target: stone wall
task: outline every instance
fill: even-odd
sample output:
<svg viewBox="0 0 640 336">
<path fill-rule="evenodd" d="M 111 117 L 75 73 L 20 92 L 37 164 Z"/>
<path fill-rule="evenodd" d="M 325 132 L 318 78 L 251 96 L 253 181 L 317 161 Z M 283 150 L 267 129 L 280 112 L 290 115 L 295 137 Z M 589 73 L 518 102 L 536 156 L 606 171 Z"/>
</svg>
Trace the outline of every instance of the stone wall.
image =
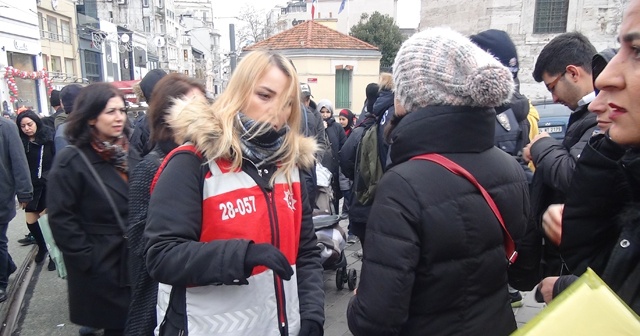
<svg viewBox="0 0 640 336">
<path fill-rule="evenodd" d="M 538 54 L 542 49 L 556 34 L 533 34 L 533 26 L 536 0 L 481 0 L 477 1 L 459 0 L 422 0 L 420 29 L 433 26 L 448 25 L 464 34 L 469 35 L 488 29 L 498 29 L 506 31 L 511 37 L 516 45 L 519 54 L 521 91 L 533 100 L 552 99 L 543 84 L 534 82 L 531 74 Z M 586 35 L 598 50 L 618 46 L 616 39 L 622 16 L 623 7 L 629 0 L 570 0 L 567 21 L 567 31 L 579 31 Z"/>
</svg>

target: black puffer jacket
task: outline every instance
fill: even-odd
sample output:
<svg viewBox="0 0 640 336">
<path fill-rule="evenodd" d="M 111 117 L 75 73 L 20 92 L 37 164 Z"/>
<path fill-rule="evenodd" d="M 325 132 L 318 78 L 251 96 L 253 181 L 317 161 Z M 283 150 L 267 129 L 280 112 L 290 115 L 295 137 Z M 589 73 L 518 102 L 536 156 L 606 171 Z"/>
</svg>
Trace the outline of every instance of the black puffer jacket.
<svg viewBox="0 0 640 336">
<path fill-rule="evenodd" d="M 513 238 L 517 240 L 524 232 L 529 209 L 528 188 L 523 170 L 511 156 L 493 146 L 495 110 L 467 107 L 431 107 L 408 114 L 395 129 L 391 151 L 392 164 L 380 181 L 367 226 L 361 281 L 356 295 L 350 303 L 347 314 L 350 331 L 355 335 L 507 335 L 516 330 L 516 325 L 507 292 L 507 263 L 503 242 L 503 229 L 480 193 L 468 180 L 453 174 L 437 164 L 425 161 L 408 161 L 414 156 L 425 153 L 440 153 L 468 170 L 493 197 Z"/>
</svg>

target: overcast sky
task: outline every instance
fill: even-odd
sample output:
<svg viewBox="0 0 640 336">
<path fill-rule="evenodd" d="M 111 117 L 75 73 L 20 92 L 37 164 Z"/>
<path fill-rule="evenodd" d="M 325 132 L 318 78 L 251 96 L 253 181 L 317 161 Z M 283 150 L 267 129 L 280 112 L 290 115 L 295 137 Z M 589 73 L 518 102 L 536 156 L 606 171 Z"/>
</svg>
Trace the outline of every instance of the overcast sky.
<svg viewBox="0 0 640 336">
<path fill-rule="evenodd" d="M 249 4 L 257 9 L 270 9 L 277 5 L 286 5 L 287 0 L 211 0 L 214 8 L 215 16 L 219 17 L 234 16 L 244 5 Z M 398 22 L 402 25 L 401 28 L 417 28 L 419 21 L 420 0 L 398 0 Z M 317 1 L 321 2 L 324 0 L 319 0 Z"/>
</svg>

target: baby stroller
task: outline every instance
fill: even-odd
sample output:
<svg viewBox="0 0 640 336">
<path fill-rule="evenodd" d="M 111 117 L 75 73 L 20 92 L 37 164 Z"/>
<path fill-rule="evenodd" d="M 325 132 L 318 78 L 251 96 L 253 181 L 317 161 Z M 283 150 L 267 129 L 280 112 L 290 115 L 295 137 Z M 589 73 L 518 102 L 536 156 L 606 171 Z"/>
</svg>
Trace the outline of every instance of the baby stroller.
<svg viewBox="0 0 640 336">
<path fill-rule="evenodd" d="M 324 270 L 336 270 L 336 286 L 338 290 L 343 289 L 345 282 L 350 290 L 355 290 L 357 282 L 357 271 L 354 269 L 347 269 L 347 263 L 346 256 L 344 251 L 346 247 L 346 234 L 343 228 L 339 224 L 340 218 L 332 209 L 332 190 L 329 183 L 325 184 L 319 173 L 318 176 L 318 193 L 316 201 L 316 208 L 313 213 L 313 222 L 318 244 L 321 249 L 321 260 Z"/>
</svg>

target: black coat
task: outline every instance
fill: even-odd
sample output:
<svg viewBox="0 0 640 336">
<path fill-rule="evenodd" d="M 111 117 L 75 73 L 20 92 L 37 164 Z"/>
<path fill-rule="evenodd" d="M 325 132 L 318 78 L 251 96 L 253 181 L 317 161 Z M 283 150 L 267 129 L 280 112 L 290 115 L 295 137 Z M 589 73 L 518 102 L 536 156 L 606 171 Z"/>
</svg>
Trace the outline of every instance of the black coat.
<svg viewBox="0 0 640 336">
<path fill-rule="evenodd" d="M 625 153 L 624 149 L 615 144 L 602 134 L 592 138 L 589 144 L 583 151 L 577 163 L 571 185 L 568 192 L 563 212 L 562 225 L 563 229 L 560 246 L 560 252 L 570 272 L 578 276 L 585 272 L 587 266 L 592 268 L 595 272 L 601 275 L 610 251 L 617 240 L 620 230 L 618 223 L 618 217 L 625 205 L 631 201 L 631 191 L 623 168 L 618 161 Z"/>
<path fill-rule="evenodd" d="M 588 105 L 583 105 L 571 114 L 564 139 L 561 143 L 552 137 L 546 137 L 538 140 L 531 147 L 531 153 L 536 169 L 531 185 L 531 217 L 529 221 L 528 230 L 524 238 L 518 242 L 520 255 L 517 261 L 509 270 L 511 285 L 520 290 L 530 290 L 545 276 L 558 275 L 562 272 L 568 272 L 561 260 L 559 251 L 555 245 L 545 244 L 542 250 L 541 245 L 543 234 L 541 226 L 543 214 L 550 204 L 564 203 L 571 181 L 577 161 L 592 135 L 597 125 L 596 115 L 588 110 Z"/>
<path fill-rule="evenodd" d="M 602 189 L 592 189 L 588 198 L 584 198 L 588 205 L 597 209 L 591 213 L 602 212 L 596 216 L 596 221 L 585 217 L 582 223 L 564 222 L 567 215 L 563 213 L 563 231 L 561 247 L 563 252 L 572 252 L 571 257 L 583 257 L 582 268 L 588 266 L 593 267 L 607 284 L 636 314 L 640 313 L 640 153 L 636 150 L 629 151 L 619 160 L 614 159 L 620 154 L 602 144 L 602 139 L 597 139 L 586 149 L 582 157 L 588 158 L 592 164 L 575 173 L 587 172 L 593 183 L 597 184 L 609 182 L 610 185 Z M 563 290 L 576 279 L 576 275 L 561 276 L 554 286 L 554 295 Z M 606 222 L 594 223 L 605 214 L 612 214 L 612 211 L 618 211 L 618 215 Z M 626 176 L 626 184 L 620 184 L 617 178 L 621 169 Z M 626 190 L 630 193 L 630 198 L 624 199 Z M 623 195 L 614 195 L 617 189 Z M 573 248 L 567 251 L 567 245 Z"/>
<path fill-rule="evenodd" d="M 343 127 L 332 117 L 327 120 L 327 126 L 325 130 L 327 139 L 331 148 L 330 151 L 325 152 L 322 163 L 325 167 L 331 171 L 332 175 L 332 179 L 331 184 L 335 199 L 342 198 L 339 181 L 339 171 L 340 167 L 339 160 L 339 152 L 346 140 L 346 136 Z"/>
<path fill-rule="evenodd" d="M 67 147 L 57 154 L 49 175 L 47 199 L 50 226 L 55 240 L 63 255 L 68 274 L 67 280 L 68 286 L 70 320 L 75 324 L 100 328 L 119 329 L 124 328 L 130 299 L 130 288 L 128 284 L 126 268 L 126 243 L 123 230 L 119 225 L 103 191 L 95 180 L 76 150 Z M 119 211 L 120 215 L 125 222 L 128 214 L 128 185 L 112 165 L 103 160 L 90 146 L 81 148 L 105 184 Z"/>
<path fill-rule="evenodd" d="M 485 187 L 496 203 L 513 238 L 517 240 L 524 232 L 529 210 L 528 187 L 523 170 L 514 158 L 493 146 L 495 110 L 464 107 L 430 107 L 409 113 L 395 129 L 391 151 L 392 163 L 379 182 L 367 227 L 361 278 L 357 293 L 350 303 L 347 313 L 349 327 L 354 335 L 507 335 L 517 329 L 507 290 L 507 261 L 503 244 L 503 229 L 477 188 L 467 180 L 451 173 L 437 164 L 425 161 L 408 161 L 414 156 L 425 153 L 439 153 L 464 167 Z"/>
</svg>

